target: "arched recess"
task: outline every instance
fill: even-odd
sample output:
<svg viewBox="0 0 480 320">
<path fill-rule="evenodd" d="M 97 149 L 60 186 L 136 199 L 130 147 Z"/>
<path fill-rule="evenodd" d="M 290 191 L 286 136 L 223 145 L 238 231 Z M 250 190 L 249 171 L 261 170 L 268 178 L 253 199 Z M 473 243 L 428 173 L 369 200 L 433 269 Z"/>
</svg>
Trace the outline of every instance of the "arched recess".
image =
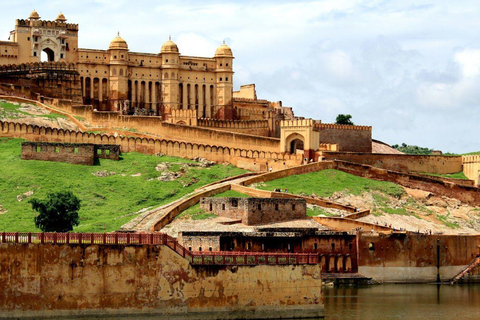
<svg viewBox="0 0 480 320">
<path fill-rule="evenodd" d="M 41 55 L 41 62 L 51 62 L 55 61 L 55 54 L 53 50 L 49 48 L 46 48 L 42 50 Z"/>
<path fill-rule="evenodd" d="M 288 152 L 292 154 L 296 154 L 297 152 L 301 150 L 303 154 L 303 152 L 305 143 L 305 139 L 302 134 L 297 133 L 293 133 L 288 136 L 287 137 L 285 143 L 286 150 L 283 151 Z"/>
</svg>

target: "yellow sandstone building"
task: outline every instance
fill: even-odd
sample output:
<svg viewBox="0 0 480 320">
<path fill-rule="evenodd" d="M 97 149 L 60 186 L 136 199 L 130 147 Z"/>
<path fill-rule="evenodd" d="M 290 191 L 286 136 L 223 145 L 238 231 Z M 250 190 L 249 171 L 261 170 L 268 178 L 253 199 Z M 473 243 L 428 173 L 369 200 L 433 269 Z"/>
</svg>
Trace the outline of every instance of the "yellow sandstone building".
<svg viewBox="0 0 480 320">
<path fill-rule="evenodd" d="M 110 42 L 107 50 L 98 50 L 78 48 L 78 25 L 69 23 L 61 12 L 54 21 L 41 20 L 39 14 L 34 10 L 28 19 L 17 19 L 9 41 L 0 41 L 0 65 L 16 65 L 41 62 L 42 53 L 48 62 L 57 62 L 74 63 L 78 74 L 76 81 L 80 84 L 82 104 L 92 104 L 100 111 L 117 111 L 128 114 L 161 116 L 167 121 L 175 114 L 174 110 L 191 110 L 195 112 L 176 115 L 185 118 L 180 123 L 189 124 L 189 118 L 204 118 L 242 120 L 265 120 L 272 116 L 276 108 L 279 116 L 292 116 L 290 108 L 282 108 L 280 103 L 270 103 L 264 100 L 257 100 L 254 85 L 245 86 L 238 92 L 233 92 L 233 54 L 231 49 L 224 43 L 218 47 L 213 57 L 182 56 L 176 44 L 170 39 L 161 46 L 159 53 L 145 53 L 131 52 L 126 41 L 118 35 Z"/>
<path fill-rule="evenodd" d="M 320 121 L 295 117 L 291 108 L 283 107 L 281 102 L 272 102 L 257 98 L 254 84 L 243 85 L 238 92 L 233 90 L 233 68 L 234 56 L 231 48 L 224 43 L 219 46 L 212 57 L 181 56 L 178 46 L 170 39 L 160 46 L 158 53 L 142 53 L 130 51 L 128 44 L 118 33 L 105 50 L 78 48 L 79 24 L 68 23 L 66 18 L 61 12 L 54 21 L 41 20 L 40 15 L 34 10 L 27 19 L 18 19 L 8 41 L 0 41 L 0 89 L 8 88 L 34 99 L 53 98 L 68 102 L 77 113 L 82 108 L 93 107 L 90 121 L 102 126 L 122 127 L 126 124 L 136 130 L 197 143 L 214 143 L 220 147 L 239 147 L 252 151 L 252 155 L 268 151 L 278 152 L 279 156 L 267 155 L 275 159 L 283 158 L 286 153 L 304 161 L 319 160 L 321 150 L 367 152 L 372 152 L 371 126 L 344 126 L 332 124 L 324 124 Z M 216 136 L 218 131 L 234 133 L 230 138 L 211 141 L 209 137 Z M 182 137 L 175 135 L 176 130 L 182 131 Z M 252 164 L 259 164 L 253 158 Z M 184 126 L 181 130 L 177 126 Z"/>
</svg>

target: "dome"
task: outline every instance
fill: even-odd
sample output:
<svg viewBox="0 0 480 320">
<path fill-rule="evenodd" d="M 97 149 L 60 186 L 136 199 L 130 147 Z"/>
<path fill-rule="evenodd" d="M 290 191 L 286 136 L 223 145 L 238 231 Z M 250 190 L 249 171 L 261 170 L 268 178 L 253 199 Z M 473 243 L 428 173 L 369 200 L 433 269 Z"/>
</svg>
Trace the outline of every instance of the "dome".
<svg viewBox="0 0 480 320">
<path fill-rule="evenodd" d="M 218 47 L 215 53 L 215 57 L 233 57 L 232 51 L 230 47 L 225 44 L 225 42 L 219 47 Z"/>
<path fill-rule="evenodd" d="M 33 10 L 30 15 L 29 19 L 31 19 L 35 20 L 40 19 L 40 17 L 37 11 L 35 10 Z"/>
<path fill-rule="evenodd" d="M 128 50 L 128 46 L 125 40 L 119 36 L 119 34 L 110 42 L 109 49 L 121 49 Z"/>
<path fill-rule="evenodd" d="M 57 21 L 61 22 L 65 22 L 67 20 L 63 14 L 63 13 L 60 12 L 57 17 L 56 20 Z"/>
<path fill-rule="evenodd" d="M 169 37 L 169 40 L 162 45 L 161 49 L 161 53 L 179 53 L 179 51 L 177 46 Z"/>
</svg>

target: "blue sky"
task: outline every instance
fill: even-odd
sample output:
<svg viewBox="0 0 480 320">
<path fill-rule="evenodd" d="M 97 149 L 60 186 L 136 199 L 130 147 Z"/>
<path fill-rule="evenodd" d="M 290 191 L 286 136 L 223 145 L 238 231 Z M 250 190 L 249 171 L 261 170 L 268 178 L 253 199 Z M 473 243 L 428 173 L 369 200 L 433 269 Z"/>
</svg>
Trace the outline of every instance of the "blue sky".
<svg viewBox="0 0 480 320">
<path fill-rule="evenodd" d="M 293 107 L 296 115 L 333 122 L 339 113 L 351 114 L 356 124 L 373 126 L 373 137 L 391 144 L 407 143 L 452 152 L 460 153 L 480 150 L 480 1 L 411 0 L 381 1 L 350 1 L 346 0 L 322 1 L 146 1 L 106 0 L 58 1 L 2 0 L 0 15 L 0 40 L 7 40 L 16 18 L 27 18 L 35 8 L 43 19 L 54 20 L 61 10 L 69 22 L 80 24 L 79 46 L 85 48 L 107 49 L 109 43 L 118 31 L 127 42 L 131 51 L 157 53 L 170 34 L 183 55 L 212 56 L 223 40 L 231 47 L 236 58 L 234 62 L 234 85 L 237 90 L 241 84 L 256 83 L 258 97 L 274 101 L 282 100 L 284 105 Z"/>
</svg>

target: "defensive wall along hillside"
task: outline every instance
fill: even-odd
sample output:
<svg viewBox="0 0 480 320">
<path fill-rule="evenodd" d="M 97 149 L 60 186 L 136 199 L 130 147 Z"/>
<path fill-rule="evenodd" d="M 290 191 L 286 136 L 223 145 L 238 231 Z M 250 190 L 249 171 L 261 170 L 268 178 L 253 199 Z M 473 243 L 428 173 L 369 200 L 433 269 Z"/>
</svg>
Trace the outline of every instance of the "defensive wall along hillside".
<svg viewBox="0 0 480 320">
<path fill-rule="evenodd" d="M 268 152 L 236 148 L 225 147 L 209 144 L 204 144 L 180 142 L 175 140 L 130 137 L 109 135 L 104 135 L 44 127 L 8 122 L 0 121 L 0 136 L 5 137 L 21 138 L 33 141 L 77 143 L 111 144 L 116 144 L 120 146 L 122 152 L 132 152 L 134 151 L 146 154 L 150 154 L 163 153 L 168 155 L 192 159 L 196 157 L 202 157 L 212 161 L 221 162 L 227 162 L 237 166 L 249 169 L 255 171 L 266 170 L 268 162 L 271 165 L 275 163 L 280 167 L 285 167 L 298 165 L 303 160 L 301 156 L 275 152 Z"/>
<path fill-rule="evenodd" d="M 250 134 L 210 129 L 201 127 L 195 127 L 165 122 L 160 117 L 150 116 L 128 116 L 122 115 L 118 112 L 105 112 L 95 111 L 92 106 L 73 106 L 71 100 L 44 97 L 39 95 L 38 101 L 18 97 L 4 96 L 0 96 L 1 99 L 23 103 L 31 103 L 45 108 L 52 112 L 68 115 L 70 119 L 76 123 L 83 130 L 87 130 L 72 114 L 84 117 L 95 126 L 110 128 L 123 128 L 132 129 L 136 132 L 147 132 L 168 139 L 193 143 L 214 144 L 219 146 L 251 150 L 261 150 L 267 152 L 279 152 L 280 148 L 280 140 L 276 138 L 271 138 L 253 135 L 257 129 L 263 130 L 263 121 L 250 121 L 243 123 L 232 121 L 223 121 L 219 120 L 215 121 L 218 127 L 222 127 L 231 131 L 229 127 L 237 127 Z"/>
<path fill-rule="evenodd" d="M 369 165 L 374 167 L 403 172 L 432 173 L 441 174 L 445 174 L 462 172 L 462 166 L 463 162 L 461 156 L 440 156 L 396 154 L 377 154 L 358 152 L 342 152 L 324 151 L 320 153 L 326 160 L 342 160 L 357 163 Z"/>
<path fill-rule="evenodd" d="M 321 289 L 321 268 L 318 263 L 281 265 L 193 265 L 166 245 L 143 244 L 139 245 L 85 243 L 91 234 L 84 234 L 84 244 L 61 243 L 0 243 L 0 269 L 6 271 L 0 273 L 0 318 L 6 319 L 76 317 L 110 317 L 151 315 L 158 319 L 234 319 L 303 318 L 317 318 L 323 316 L 323 303 Z"/>
<path fill-rule="evenodd" d="M 249 121 L 245 122 L 235 121 L 207 120 L 200 120 L 201 124 L 211 123 L 216 125 L 213 127 L 218 129 L 223 128 L 232 131 L 243 131 L 242 133 L 238 132 L 231 132 L 200 127 L 188 126 L 162 121 L 161 117 L 149 116 L 130 116 L 122 115 L 118 112 L 95 111 L 92 106 L 73 106 L 71 100 L 49 98 L 41 96 L 39 98 L 43 103 L 73 114 L 84 117 L 94 125 L 99 127 L 116 128 L 124 128 L 133 129 L 139 132 L 147 132 L 158 135 L 164 138 L 206 144 L 212 144 L 243 149 L 256 150 L 260 150 L 268 152 L 278 152 L 280 149 L 280 140 L 276 138 L 271 138 L 253 135 L 258 131 L 264 131 L 263 126 L 266 124 L 262 121 Z M 34 101 L 26 100 L 30 102 Z"/>
</svg>

